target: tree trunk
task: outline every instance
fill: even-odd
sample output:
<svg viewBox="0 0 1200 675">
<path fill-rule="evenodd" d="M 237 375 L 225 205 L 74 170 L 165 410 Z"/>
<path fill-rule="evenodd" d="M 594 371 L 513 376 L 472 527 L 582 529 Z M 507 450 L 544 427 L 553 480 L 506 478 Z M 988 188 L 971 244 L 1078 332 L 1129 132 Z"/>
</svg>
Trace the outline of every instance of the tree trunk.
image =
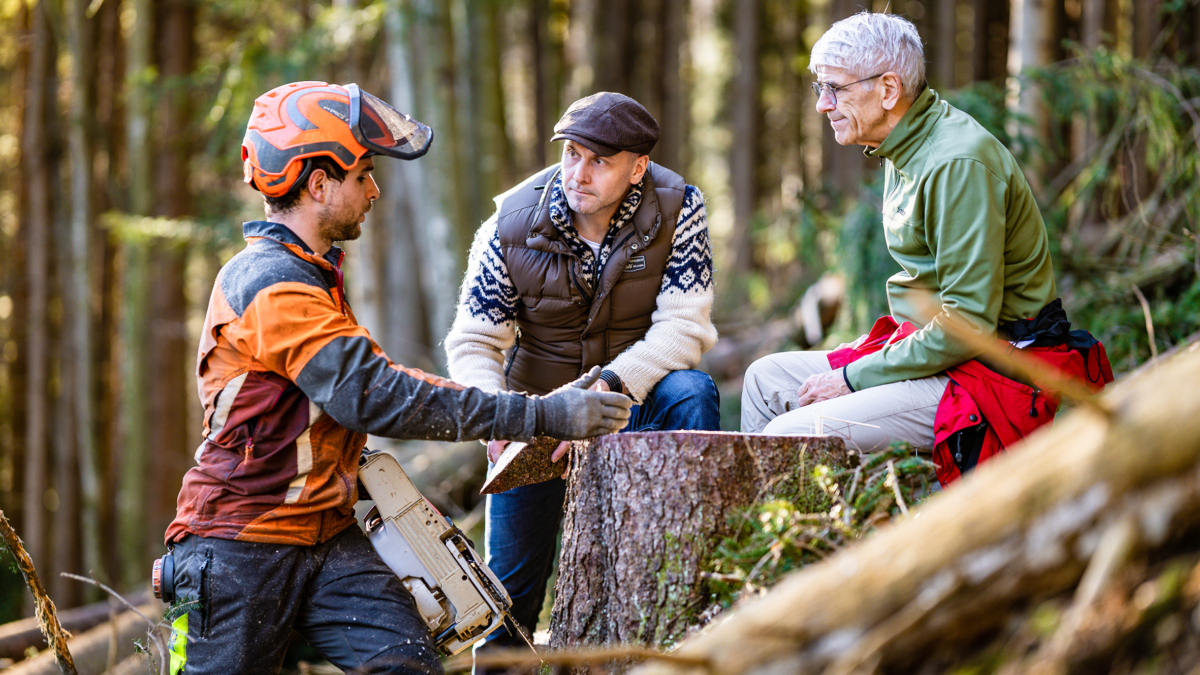
<svg viewBox="0 0 1200 675">
<path fill-rule="evenodd" d="M 433 347 L 450 326 L 457 300 L 457 282 L 460 277 L 455 236 L 442 199 L 443 194 L 454 191 L 454 186 L 440 184 L 429 176 L 440 175 L 437 168 L 445 166 L 446 141 L 450 129 L 440 127 L 441 109 L 429 82 L 434 62 L 425 46 L 435 41 L 420 37 L 425 33 L 424 19 L 409 0 L 390 0 L 385 18 L 387 37 L 387 54 L 393 103 L 401 110 L 432 126 L 435 136 L 429 154 L 417 160 L 393 162 L 388 174 L 390 209 L 397 213 L 394 246 L 414 257 L 410 265 L 398 260 L 392 279 L 403 280 L 406 291 L 419 291 L 422 296 L 407 302 L 404 311 L 417 319 L 406 328 L 402 338 L 416 342 L 407 352 L 417 357 L 423 356 L 444 365 L 444 351 Z"/>
<path fill-rule="evenodd" d="M 933 34 L 928 37 L 931 46 L 933 67 L 929 79 L 932 86 L 942 92 L 946 92 L 954 88 L 958 60 L 956 47 L 958 31 L 957 24 L 957 0 L 938 0 L 933 7 L 935 14 L 932 18 Z"/>
<path fill-rule="evenodd" d="M 71 74 L 72 90 L 69 130 L 69 150 L 71 170 L 70 239 L 66 242 L 70 252 L 70 266 L 64 281 L 65 314 L 69 330 L 68 347 L 70 374 L 63 379 L 69 383 L 74 422 L 73 437 L 78 464 L 80 496 L 80 529 L 78 533 L 86 569 L 95 570 L 107 579 L 100 556 L 98 517 L 100 481 L 99 477 L 93 404 L 96 391 L 93 373 L 93 321 L 92 290 L 95 286 L 92 261 L 94 218 L 94 117 L 96 112 L 95 63 L 92 22 L 87 16 L 90 0 L 71 0 L 64 4 L 69 49 L 72 63 Z"/>
<path fill-rule="evenodd" d="M 148 434 L 149 335 L 147 328 L 147 269 L 145 245 L 130 242 L 122 244 L 119 253 L 117 291 L 123 300 L 117 322 L 120 336 L 118 357 L 120 410 L 116 432 L 119 451 L 114 459 L 114 469 L 119 477 L 117 489 L 124 496 L 117 504 L 118 536 L 123 554 L 122 582 L 133 583 L 144 575 L 144 565 L 150 554 L 145 515 L 150 509 L 147 502 Z M 128 56 L 125 73 L 127 156 L 129 172 L 129 213 L 149 216 L 153 208 L 153 162 L 151 148 L 152 111 L 150 93 L 155 25 L 153 0 L 130 0 L 132 24 L 127 40 Z"/>
<path fill-rule="evenodd" d="M 732 81 L 731 119 L 732 143 L 730 165 L 732 191 L 734 206 L 734 220 L 732 238 L 732 268 L 726 278 L 732 280 L 740 278 L 753 267 L 753 220 L 757 204 L 758 147 L 757 142 L 760 127 L 761 107 L 759 84 L 759 43 L 761 0 L 748 0 L 734 4 L 734 37 L 737 68 Z"/>
<path fill-rule="evenodd" d="M 655 161 L 686 176 L 687 166 L 686 152 L 689 126 L 686 89 L 682 57 L 687 40 L 687 0 L 661 0 L 658 25 L 660 32 L 658 64 L 656 83 L 659 104 L 657 110 L 661 131 L 660 139 L 655 149 Z"/>
<path fill-rule="evenodd" d="M 417 209 L 412 230 L 422 259 L 421 272 L 430 333 L 439 340 L 448 330 L 453 319 L 465 248 L 459 244 L 470 241 L 470 235 L 460 242 L 459 228 L 466 230 L 464 200 L 458 199 L 456 178 L 462 170 L 458 159 L 453 45 L 445 43 L 452 34 L 449 14 L 434 0 L 393 0 L 395 35 L 408 50 L 405 55 L 411 65 L 409 75 L 413 97 L 411 101 L 414 116 L 434 129 L 435 137 L 429 154 L 404 168 L 414 176 L 412 202 Z M 443 350 L 434 350 L 433 357 L 439 365 L 445 363 Z M 426 179 L 427 175 L 445 177 L 441 180 Z M 400 75 L 393 72 L 393 85 Z"/>
<path fill-rule="evenodd" d="M 682 645 L 676 655 L 708 660 L 712 671 L 732 675 L 743 673 L 957 672 L 955 664 L 994 662 L 997 655 L 1016 659 L 1010 672 L 1028 672 L 1035 664 L 1047 672 L 1144 672 L 1129 665 L 1119 669 L 1109 653 L 1098 652 L 1103 668 L 1070 661 L 1063 645 L 1086 648 L 1078 639 L 1084 618 L 1136 628 L 1104 608 L 1109 591 L 1139 566 L 1178 556 L 1195 579 L 1197 533 L 1200 529 L 1200 397 L 1188 384 L 1200 378 L 1200 344 L 1193 344 L 1176 356 L 1110 387 L 1099 400 L 1108 415 L 1080 408 L 921 504 L 913 516 L 887 527 L 860 544 L 792 574 L 763 597 L 745 603 L 709 631 Z M 1025 607 L 1035 614 L 1043 601 L 1074 596 L 1065 611 L 1040 624 L 1026 642 L 998 644 L 992 652 L 980 639 L 1000 631 Z M 1162 585 L 1144 584 L 1129 604 L 1140 606 L 1139 621 L 1172 616 L 1173 602 Z M 1198 595 L 1190 590 L 1179 637 L 1195 636 L 1190 617 Z M 640 673 L 682 672 L 676 668 L 653 666 Z M 1151 623 L 1144 631 L 1174 641 Z M 1047 639 L 1046 627 L 1063 631 Z M 1135 653 L 1142 642 L 1125 642 Z"/>
<path fill-rule="evenodd" d="M 192 357 L 186 323 L 187 301 L 185 280 L 186 258 L 183 242 L 162 238 L 151 245 L 148 271 L 149 327 L 148 419 L 149 481 L 146 486 L 148 513 L 145 522 L 145 545 L 150 552 L 160 549 L 164 531 L 174 514 L 178 486 L 191 461 L 190 433 L 187 425 L 189 404 L 197 401 L 190 378 Z M 163 0 L 156 9 L 156 59 L 162 85 L 159 92 L 155 162 L 154 214 L 175 219 L 193 214 L 190 163 L 194 140 L 192 131 L 193 89 L 187 85 L 195 67 L 197 4 L 191 0 Z"/>
<path fill-rule="evenodd" d="M 32 617 L 0 625 L 0 659 L 10 659 L 17 661 L 23 659 L 27 650 L 32 647 L 40 651 L 49 648 L 46 639 L 39 626 L 36 618 Z M 111 620 L 114 610 L 112 599 L 57 612 L 58 620 L 64 631 L 74 634 L 81 633 Z M 143 590 L 129 595 L 126 599 L 133 604 L 138 605 L 149 603 L 152 599 L 148 590 Z M 118 615 L 128 611 L 123 605 L 115 609 Z"/>
<path fill-rule="evenodd" d="M 52 217 L 53 145 L 54 97 L 57 86 L 54 70 L 58 49 L 50 26 L 46 3 L 39 2 L 32 9 L 32 53 L 27 85 L 28 94 L 23 129 L 23 157 L 28 211 L 22 221 L 27 243 L 27 319 L 25 328 L 26 434 L 25 467 L 23 482 L 25 546 L 35 565 L 48 565 L 45 497 L 47 490 L 47 462 L 49 454 L 49 324 L 47 312 L 50 296 L 50 270 Z"/>
<path fill-rule="evenodd" d="M 997 84 L 1002 84 L 1007 73 L 1009 22 L 1009 4 L 992 0 L 972 0 L 974 15 L 974 48 L 971 52 L 973 80 L 978 81 L 991 81 Z"/>
<path fill-rule="evenodd" d="M 1011 0 L 1011 43 L 1008 55 L 1008 75 L 1017 84 L 1009 89 L 1008 108 L 1029 127 L 1024 130 L 1025 141 L 1036 144 L 1037 139 L 1049 138 L 1049 112 L 1037 90 L 1027 78 L 1022 78 L 1022 73 L 1029 69 L 1049 64 L 1054 58 L 1055 48 L 1054 41 L 1057 37 L 1057 4 L 1048 0 Z M 1035 191 L 1040 190 L 1039 178 L 1046 163 L 1033 154 L 1025 173 Z M 1010 134 L 1015 140 L 1021 136 L 1021 130 L 1016 127 L 1017 122 L 1013 122 L 1014 128 L 1010 129 Z"/>
<path fill-rule="evenodd" d="M 553 646 L 628 644 L 667 646 L 678 640 L 710 602 L 703 574 L 716 547 L 733 529 L 729 519 L 737 510 L 776 496 L 795 499 L 819 490 L 804 467 L 820 463 L 846 467 L 848 457 L 841 439 L 760 436 L 713 432 L 624 433 L 575 444 L 569 481 L 551 631 Z"/>
<path fill-rule="evenodd" d="M 101 565 L 110 583 L 119 590 L 124 588 L 119 572 L 122 568 L 120 538 L 112 535 L 118 532 L 118 487 L 117 450 L 120 446 L 116 433 L 119 416 L 119 374 L 115 372 L 120 342 L 115 324 L 121 303 L 116 237 L 102 229 L 95 238 L 97 281 L 91 291 L 94 305 L 98 308 L 93 353 L 95 362 L 93 378 L 96 399 L 94 439 L 100 479 L 98 502 L 98 532 L 107 534 L 100 541 Z M 124 114 L 125 42 L 122 35 L 120 4 L 105 2 L 96 12 L 93 45 L 97 58 L 97 107 L 96 122 L 99 130 L 96 151 L 98 185 L 95 213 L 102 214 L 117 208 L 127 208 L 123 198 L 126 139 Z"/>
</svg>

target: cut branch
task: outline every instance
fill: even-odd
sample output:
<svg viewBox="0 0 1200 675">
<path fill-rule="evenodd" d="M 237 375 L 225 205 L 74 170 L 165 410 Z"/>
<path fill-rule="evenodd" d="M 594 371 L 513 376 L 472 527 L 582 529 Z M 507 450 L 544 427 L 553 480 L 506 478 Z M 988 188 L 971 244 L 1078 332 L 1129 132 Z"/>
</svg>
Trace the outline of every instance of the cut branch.
<svg viewBox="0 0 1200 675">
<path fill-rule="evenodd" d="M 67 644 L 68 636 L 59 623 L 54 604 L 47 594 L 38 576 L 32 561 L 26 552 L 21 541 L 0 509 L 0 537 L 16 559 L 19 568 L 35 600 L 35 614 L 48 643 L 54 651 L 56 662 L 64 675 L 76 675 L 76 668 Z"/>
</svg>

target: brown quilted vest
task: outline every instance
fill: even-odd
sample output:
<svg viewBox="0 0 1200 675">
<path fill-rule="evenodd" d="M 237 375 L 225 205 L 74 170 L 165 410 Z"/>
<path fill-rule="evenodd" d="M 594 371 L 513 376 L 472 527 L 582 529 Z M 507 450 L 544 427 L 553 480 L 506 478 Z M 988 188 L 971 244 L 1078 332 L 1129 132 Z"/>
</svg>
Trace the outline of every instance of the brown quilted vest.
<svg viewBox="0 0 1200 675">
<path fill-rule="evenodd" d="M 560 170 L 558 164 L 545 169 L 496 199 L 500 245 L 508 271 L 519 297 L 517 312 L 518 340 L 507 366 L 507 387 L 512 390 L 543 394 L 576 378 L 595 365 L 604 366 L 645 335 L 650 326 L 665 266 L 670 256 L 676 223 L 682 206 L 686 184 L 678 174 L 651 162 L 644 182 L 642 199 L 635 214 L 621 226 L 614 240 L 612 251 L 593 288 L 582 272 L 582 264 L 551 221 L 547 195 Z"/>
</svg>

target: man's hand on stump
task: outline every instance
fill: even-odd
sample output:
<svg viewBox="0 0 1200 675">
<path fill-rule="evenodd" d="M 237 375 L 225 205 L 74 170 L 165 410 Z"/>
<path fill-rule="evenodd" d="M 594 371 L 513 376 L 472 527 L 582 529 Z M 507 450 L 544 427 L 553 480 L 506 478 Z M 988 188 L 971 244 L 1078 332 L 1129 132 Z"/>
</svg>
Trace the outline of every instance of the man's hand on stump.
<svg viewBox="0 0 1200 675">
<path fill-rule="evenodd" d="M 838 397 L 852 393 L 844 378 L 842 370 L 838 369 L 810 376 L 797 391 L 800 407 L 814 403 Z"/>
</svg>

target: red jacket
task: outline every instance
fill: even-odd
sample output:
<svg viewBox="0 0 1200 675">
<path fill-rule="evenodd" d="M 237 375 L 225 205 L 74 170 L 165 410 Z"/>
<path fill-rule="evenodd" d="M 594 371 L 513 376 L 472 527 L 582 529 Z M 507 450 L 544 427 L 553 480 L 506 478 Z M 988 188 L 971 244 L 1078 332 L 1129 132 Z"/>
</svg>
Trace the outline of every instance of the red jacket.
<svg viewBox="0 0 1200 675">
<path fill-rule="evenodd" d="M 1017 381 L 997 372 L 978 360 L 970 360 L 944 371 L 950 380 L 935 414 L 934 460 L 940 484 L 946 486 L 976 465 L 1002 452 L 1054 418 L 1060 401 L 1058 395 Z M 1078 379 L 1095 392 L 1114 379 L 1102 344 L 1083 331 L 1069 331 L 1061 327 L 1054 336 L 1037 339 L 1023 351 L 1045 362 L 1060 373 Z M 830 366 L 836 369 L 879 350 L 889 342 L 904 339 L 918 329 L 908 322 L 898 325 L 890 316 L 878 319 L 860 346 L 829 352 Z M 1037 331 L 1025 331 L 1030 336 L 1038 336 Z"/>
</svg>

